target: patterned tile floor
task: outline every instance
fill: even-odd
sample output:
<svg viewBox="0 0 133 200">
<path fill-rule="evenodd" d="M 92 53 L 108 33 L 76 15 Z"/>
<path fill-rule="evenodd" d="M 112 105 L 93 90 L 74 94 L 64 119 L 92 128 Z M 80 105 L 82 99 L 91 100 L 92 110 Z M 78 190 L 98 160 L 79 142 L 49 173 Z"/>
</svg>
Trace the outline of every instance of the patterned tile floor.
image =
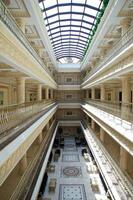
<svg viewBox="0 0 133 200">
<path fill-rule="evenodd" d="M 75 185 L 71 185 L 63 184 L 64 185 L 60 185 L 59 198 L 59 200 L 86 200 L 86 195 L 84 185 L 79 184 Z"/>
<path fill-rule="evenodd" d="M 48 179 L 44 194 L 43 195 L 44 198 L 50 198 L 50 200 L 93 200 L 98 199 L 99 195 L 98 193 L 96 198 L 96 196 L 92 190 L 90 183 L 90 179 L 91 177 L 87 171 L 86 169 L 87 165 L 87 163 L 82 156 L 82 147 L 77 147 L 76 149 L 74 138 L 65 138 L 64 142 L 65 146 L 63 150 L 61 150 L 61 154 L 59 159 L 58 162 L 51 161 L 53 162 L 51 164 L 55 165 L 55 172 L 53 173 L 48 173 Z M 51 178 L 56 178 L 57 182 L 56 188 L 55 192 L 49 192 L 48 189 L 49 182 Z M 105 192 L 103 187 L 101 183 L 100 190 L 100 195 L 104 195 L 105 197 Z M 93 175 L 96 176 L 98 175 Z"/>
<path fill-rule="evenodd" d="M 79 162 L 79 155 L 73 154 L 63 154 L 62 157 L 62 162 Z"/>
<path fill-rule="evenodd" d="M 75 176 L 75 178 L 80 176 L 81 177 L 82 176 L 82 172 L 81 167 L 75 166 L 65 166 L 67 167 L 62 167 L 61 172 L 61 177 L 72 178 L 74 178 Z"/>
</svg>

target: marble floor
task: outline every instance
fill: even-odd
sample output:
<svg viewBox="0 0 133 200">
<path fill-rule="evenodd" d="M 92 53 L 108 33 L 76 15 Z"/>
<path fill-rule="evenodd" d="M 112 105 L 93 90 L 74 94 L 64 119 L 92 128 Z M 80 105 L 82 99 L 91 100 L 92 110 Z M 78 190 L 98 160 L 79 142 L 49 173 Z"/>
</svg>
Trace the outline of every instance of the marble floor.
<svg viewBox="0 0 133 200">
<path fill-rule="evenodd" d="M 43 199 L 54 200 L 96 200 L 94 199 L 101 200 L 107 200 L 106 196 L 105 191 L 98 173 L 99 172 L 90 174 L 87 170 L 87 166 L 93 161 L 86 161 L 83 157 L 81 152 L 83 147 L 76 147 L 75 140 L 72 136 L 71 138 L 65 138 L 64 141 L 64 149 L 61 149 L 61 153 L 58 161 L 56 163 L 52 160 L 51 164 L 56 166 L 55 167 L 55 172 L 51 173 L 48 173 L 48 179 L 43 196 Z M 56 186 L 55 192 L 49 192 L 49 183 L 51 178 L 55 178 L 57 183 Z M 95 181 L 98 182 L 98 190 L 94 190 L 91 184 L 91 183 Z M 53 149 L 53 155 L 55 150 L 56 149 Z"/>
</svg>

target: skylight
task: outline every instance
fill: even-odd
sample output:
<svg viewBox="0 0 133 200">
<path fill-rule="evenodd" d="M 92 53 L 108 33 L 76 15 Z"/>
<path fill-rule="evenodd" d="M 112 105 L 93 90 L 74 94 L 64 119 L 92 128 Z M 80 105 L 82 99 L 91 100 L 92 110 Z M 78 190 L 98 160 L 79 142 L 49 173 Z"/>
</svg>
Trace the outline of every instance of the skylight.
<svg viewBox="0 0 133 200">
<path fill-rule="evenodd" d="M 39 5 L 43 14 L 44 19 L 48 34 L 50 38 L 55 54 L 57 60 L 62 63 L 72 62 L 75 63 L 79 62 L 83 59 L 85 51 L 87 47 L 89 39 L 90 38 L 92 34 L 92 30 L 95 24 L 96 18 L 99 12 L 100 12 L 102 1 L 100 0 L 39 0 Z"/>
</svg>

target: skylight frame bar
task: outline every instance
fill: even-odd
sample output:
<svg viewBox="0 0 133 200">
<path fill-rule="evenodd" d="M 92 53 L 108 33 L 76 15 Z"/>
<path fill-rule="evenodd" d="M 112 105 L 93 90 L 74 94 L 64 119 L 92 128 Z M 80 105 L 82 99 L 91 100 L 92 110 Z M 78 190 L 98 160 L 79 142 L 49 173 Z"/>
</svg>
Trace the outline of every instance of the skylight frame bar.
<svg viewBox="0 0 133 200">
<path fill-rule="evenodd" d="M 95 19 L 96 17 L 92 15 L 85 13 L 84 12 L 84 16 L 89 17 Z M 61 12 L 58 14 L 63 15 L 71 14 L 71 12 Z M 57 16 L 57 12 L 56 14 L 51 15 L 46 18 L 44 18 L 45 21 L 47 18 L 51 18 Z M 80 12 L 76 12 L 72 11 L 72 14 L 81 15 L 83 14 Z"/>
<path fill-rule="evenodd" d="M 81 22 L 81 20 L 80 19 L 76 19 L 72 18 L 73 19 L 64 19 L 60 20 L 60 23 L 61 22 L 70 21 Z M 89 22 L 85 20 L 82 20 L 82 22 L 83 22 L 90 25 L 95 25 L 91 22 Z M 48 25 L 52 25 L 58 22 L 59 22 L 59 19 L 58 21 L 54 21 L 48 24 L 46 24 L 46 28 Z"/>
<path fill-rule="evenodd" d="M 63 25 L 61 26 L 55 27 L 48 30 L 48 32 L 49 32 L 56 29 L 64 27 L 70 27 L 70 25 Z M 82 26 L 82 27 L 78 25 L 72 25 L 72 27 L 75 27 L 80 28 L 80 27 L 90 31 L 92 30 L 89 28 L 84 27 L 86 26 Z"/>
<path fill-rule="evenodd" d="M 60 48 L 62 48 L 62 46 L 60 46 L 55 47 L 57 46 L 53 47 L 54 50 Z M 66 43 L 64 46 L 63 44 L 64 47 L 68 47 L 68 45 Z M 85 48 L 83 46 L 79 46 L 81 48 Z M 77 45 L 71 45 L 71 47 L 75 46 L 74 47 Z"/>
<path fill-rule="evenodd" d="M 86 1 L 88 0 L 85 0 L 84 8 L 82 16 L 81 25 L 79 33 L 79 36 L 78 41 L 79 41 L 80 36 L 80 32 L 82 28 L 81 28 L 83 23 L 83 19 L 85 11 Z M 78 44 L 77 42 L 77 47 L 78 45 Z"/>
<path fill-rule="evenodd" d="M 57 51 L 55 49 L 55 53 L 58 53 L 64 51 L 68 51 L 69 49 L 69 47 L 65 48 L 64 50 L 62 49 L 61 49 Z M 83 52 L 83 48 L 82 50 L 78 49 L 78 52 L 82 53 Z M 70 48 L 70 51 L 75 51 L 75 48 Z"/>
<path fill-rule="evenodd" d="M 60 57 L 64 58 L 68 57 L 66 58 L 71 57 L 75 57 L 82 58 L 82 55 L 77 54 L 77 56 L 74 52 L 74 54 L 72 53 L 71 55 L 67 54 L 61 54 L 57 56 L 58 60 Z"/>
<path fill-rule="evenodd" d="M 45 12 L 45 16 L 47 16 L 47 13 L 45 9 L 44 1 L 42 2 L 44 10 L 43 12 Z M 47 20 L 47 21 L 49 25 L 48 17 Z M 50 31 L 50 26 L 48 26 L 48 27 Z M 51 35 L 51 37 L 52 42 L 53 40 Z M 51 31 L 50 32 L 51 34 Z"/>
<path fill-rule="evenodd" d="M 57 60 L 64 58 L 68 58 L 66 57 L 70 58 L 71 57 L 72 58 L 76 58 L 80 60 L 81 59 L 80 55 L 79 57 L 77 56 L 71 55 L 73 56 L 69 55 L 71 56 L 65 56 L 65 57 L 63 56 L 57 57 Z"/>
<path fill-rule="evenodd" d="M 50 10 L 54 8 L 59 7 L 71 6 L 71 3 L 63 3 L 59 4 L 58 5 L 56 4 L 47 8 L 46 7 L 46 11 Z M 100 11 L 99 8 L 89 5 L 86 5 L 86 7 L 93 10 Z M 77 6 L 84 7 L 85 5 L 86 4 L 80 3 L 73 3 L 72 1 L 72 6 Z"/>
<path fill-rule="evenodd" d="M 56 53 L 56 55 L 59 55 L 65 53 L 65 54 L 69 54 L 69 50 L 64 50 L 64 51 Z M 77 51 L 74 50 L 70 51 L 72 54 L 76 54 L 74 53 Z M 78 55 L 83 55 L 83 52 L 78 52 Z"/>
<path fill-rule="evenodd" d="M 55 45 L 53 43 L 53 48 L 59 45 L 61 43 L 59 43 Z M 68 44 L 70 42 L 63 42 L 63 44 Z M 84 47 L 85 47 L 85 44 L 79 43 L 81 45 Z M 75 44 L 77 44 L 77 42 L 72 42 Z"/>
<path fill-rule="evenodd" d="M 89 38 L 81 35 L 80 37 L 81 37 L 87 40 Z M 62 35 L 62 37 L 67 36 L 69 36 L 71 34 L 64 34 L 66 35 Z M 53 40 L 59 37 L 61 36 L 55 36 L 57 37 L 53 37 Z M 79 35 L 73 34 L 72 33 L 71 36 L 77 36 Z"/>
<path fill-rule="evenodd" d="M 62 43 L 61 30 L 61 26 L 59 21 L 59 23 L 60 34 L 61 40 L 61 45 Z M 60 7 L 57 7 L 58 13 L 58 18 L 60 22 L 59 8 Z M 56 1 L 58 5 L 58 0 L 56 0 Z"/>
<path fill-rule="evenodd" d="M 76 38 L 71 38 L 67 37 L 69 38 L 62 38 L 62 41 L 71 39 L 71 40 L 80 41 L 81 42 L 86 43 L 86 41 Z M 61 41 L 59 38 L 58 40 L 56 40 L 50 43 L 55 44 L 57 42 Z"/>
<path fill-rule="evenodd" d="M 72 24 L 72 21 L 70 21 L 70 30 L 69 43 L 69 57 L 70 55 L 70 49 L 71 37 Z M 72 0 L 71 1 L 71 8 L 70 13 L 71 11 L 70 18 L 71 20 L 72 18 Z"/>
<path fill-rule="evenodd" d="M 81 33 L 91 36 L 92 35 L 86 32 L 82 31 L 81 31 Z M 59 31 L 56 32 L 51 34 L 49 34 L 49 36 L 59 33 Z M 80 31 L 77 30 L 70 30 L 77 33 L 78 32 Z M 62 30 L 62 32 L 68 32 L 68 30 Z"/>
<path fill-rule="evenodd" d="M 55 49 L 55 53 L 58 52 L 60 52 L 64 50 L 61 48 L 57 49 Z M 83 49 L 79 48 L 77 50 L 81 52 L 83 52 L 84 49 L 82 48 Z M 70 51 L 72 49 L 74 49 L 74 51 L 76 46 L 72 47 L 70 47 Z M 68 49 L 69 47 L 70 46 L 66 46 L 65 49 Z"/>
<path fill-rule="evenodd" d="M 99 10 L 100 11 L 97 11 L 97 13 L 94 20 L 93 19 L 93 24 L 95 24 L 96 16 L 97 18 L 98 12 L 99 12 L 100 12 L 101 9 L 100 9 L 102 2 L 101 0 L 101 4 L 100 2 L 98 9 L 99 7 Z M 92 32 L 94 25 L 92 25 L 90 33 L 91 32 Z M 89 35 L 87 40 L 88 41 L 89 41 Z M 87 41 L 87 43 L 86 48 L 88 44 L 88 43 Z"/>
</svg>

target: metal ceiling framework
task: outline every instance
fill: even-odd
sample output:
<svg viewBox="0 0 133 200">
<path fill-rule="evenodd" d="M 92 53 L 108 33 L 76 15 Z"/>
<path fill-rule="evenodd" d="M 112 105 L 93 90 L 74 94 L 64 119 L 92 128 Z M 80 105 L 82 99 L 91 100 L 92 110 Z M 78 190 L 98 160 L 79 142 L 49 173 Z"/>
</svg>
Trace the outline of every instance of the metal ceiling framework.
<svg viewBox="0 0 133 200">
<path fill-rule="evenodd" d="M 79 61 L 83 60 L 84 53 L 88 43 L 89 39 L 92 35 L 92 30 L 95 24 L 96 18 L 101 8 L 102 0 L 37 0 L 39 1 L 39 5 L 43 14 L 44 19 L 47 31 L 57 59 L 59 61 L 63 58 L 70 58 L 74 59 L 75 58 Z"/>
</svg>

